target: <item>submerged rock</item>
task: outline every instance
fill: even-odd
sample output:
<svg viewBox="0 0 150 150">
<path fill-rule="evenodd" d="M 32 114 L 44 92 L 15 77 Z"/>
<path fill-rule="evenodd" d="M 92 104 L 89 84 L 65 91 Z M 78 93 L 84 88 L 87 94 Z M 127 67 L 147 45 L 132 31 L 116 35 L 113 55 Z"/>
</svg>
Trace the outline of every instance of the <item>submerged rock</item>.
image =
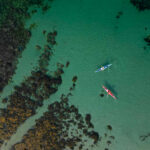
<svg viewBox="0 0 150 150">
<path fill-rule="evenodd" d="M 142 11 L 146 9 L 150 9 L 150 0 L 130 0 L 131 3 L 140 11 Z"/>
<path fill-rule="evenodd" d="M 144 37 L 145 42 L 147 42 L 147 45 L 150 45 L 150 35 L 148 35 L 145 39 Z"/>
<path fill-rule="evenodd" d="M 76 76 L 75 75 L 72 79 L 73 82 L 75 83 L 77 81 L 78 77 Z"/>
<path fill-rule="evenodd" d="M 40 50 L 41 48 L 41 46 L 37 45 L 35 46 L 37 50 Z"/>
<path fill-rule="evenodd" d="M 94 131 L 90 131 L 89 133 L 88 131 L 88 136 L 94 140 L 94 144 L 96 144 L 98 142 L 99 138 L 99 134 L 98 133 Z"/>
<path fill-rule="evenodd" d="M 22 141 L 14 145 L 13 144 L 13 149 L 16 150 L 20 150 L 21 146 L 25 149 L 37 149 L 42 150 L 43 148 L 47 150 L 61 150 L 65 149 L 69 147 L 71 149 L 75 149 L 75 148 L 80 150 L 83 148 L 84 150 L 84 146 L 87 141 L 84 138 L 85 135 L 89 140 L 94 140 L 93 144 L 89 143 L 89 148 L 91 149 L 98 142 L 99 136 L 97 132 L 93 131 L 87 131 L 89 130 L 87 125 L 86 124 L 83 120 L 83 118 L 81 114 L 79 114 L 78 109 L 73 105 L 70 106 L 67 101 L 63 99 L 69 99 L 63 94 L 61 97 L 61 101 L 59 102 L 57 101 L 53 103 L 48 106 L 48 111 L 44 113 L 42 117 L 37 120 L 36 119 L 36 124 L 31 128 L 23 138 Z M 87 118 L 87 120 L 90 120 L 90 116 L 88 113 Z M 32 141 L 32 144 L 29 142 Z"/>
<path fill-rule="evenodd" d="M 104 97 L 104 94 L 102 93 L 99 95 L 102 97 Z"/>
<path fill-rule="evenodd" d="M 68 60 L 66 63 L 66 67 L 68 67 L 70 63 Z"/>
<path fill-rule="evenodd" d="M 107 125 L 107 129 L 111 131 L 112 130 L 112 126 L 111 125 Z"/>
</svg>

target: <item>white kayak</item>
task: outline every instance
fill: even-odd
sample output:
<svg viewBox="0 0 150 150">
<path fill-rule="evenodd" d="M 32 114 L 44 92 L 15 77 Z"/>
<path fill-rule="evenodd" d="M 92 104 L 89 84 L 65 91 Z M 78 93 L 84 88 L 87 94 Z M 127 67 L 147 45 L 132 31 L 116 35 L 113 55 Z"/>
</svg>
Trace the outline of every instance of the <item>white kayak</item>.
<svg viewBox="0 0 150 150">
<path fill-rule="evenodd" d="M 109 65 L 105 65 L 100 68 L 94 72 L 96 72 L 103 71 L 111 66 L 113 64 L 107 64 Z"/>
</svg>

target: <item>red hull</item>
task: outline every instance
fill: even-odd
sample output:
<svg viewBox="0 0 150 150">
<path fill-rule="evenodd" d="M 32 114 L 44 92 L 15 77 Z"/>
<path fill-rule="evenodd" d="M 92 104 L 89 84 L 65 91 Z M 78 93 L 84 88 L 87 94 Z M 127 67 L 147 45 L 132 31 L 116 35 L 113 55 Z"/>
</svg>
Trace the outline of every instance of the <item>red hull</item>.
<svg viewBox="0 0 150 150">
<path fill-rule="evenodd" d="M 113 93 L 104 86 L 101 86 L 104 88 L 108 95 L 112 96 L 115 100 L 117 98 L 112 94 Z"/>
</svg>

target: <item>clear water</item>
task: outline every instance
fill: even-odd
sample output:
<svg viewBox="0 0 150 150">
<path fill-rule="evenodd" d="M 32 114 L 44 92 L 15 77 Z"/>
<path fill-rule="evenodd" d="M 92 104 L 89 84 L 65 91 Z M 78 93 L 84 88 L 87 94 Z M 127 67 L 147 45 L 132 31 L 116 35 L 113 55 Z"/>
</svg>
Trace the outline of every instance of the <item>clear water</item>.
<svg viewBox="0 0 150 150">
<path fill-rule="evenodd" d="M 150 87 L 150 46 L 145 51 L 143 48 L 146 44 L 143 39 L 146 35 L 150 34 L 150 11 L 138 12 L 135 7 L 126 0 L 78 0 L 74 1 L 64 0 L 55 0 L 52 4 L 51 9 L 43 15 L 40 10 L 27 22 L 26 26 L 28 26 L 32 23 L 36 23 L 38 26 L 32 32 L 32 36 L 28 44 L 26 49 L 23 53 L 23 57 L 19 61 L 18 67 L 16 74 L 13 78 L 13 83 L 7 87 L 1 97 L 3 97 L 10 94 L 13 89 L 13 84 L 19 84 L 25 76 L 29 75 L 32 68 L 37 65 L 38 57 L 41 53 L 35 49 L 35 44 L 44 45 L 45 41 L 45 37 L 42 33 L 43 29 L 50 31 L 55 28 L 58 32 L 58 35 L 56 39 L 57 43 L 54 54 L 50 62 L 49 69 L 51 71 L 55 68 L 57 62 L 66 64 L 66 61 L 70 61 L 70 65 L 65 71 L 63 78 L 63 82 L 56 94 L 51 97 L 51 103 L 63 93 L 68 93 L 70 87 L 72 83 L 72 77 L 77 74 L 78 78 L 77 85 L 72 97 L 70 99 L 70 103 L 76 105 L 82 114 L 90 113 L 96 130 L 102 136 L 106 131 L 106 125 L 110 124 L 113 128 L 112 133 L 116 138 L 110 147 L 111 150 L 149 150 L 150 144 L 150 140 L 149 138 L 142 142 L 139 138 L 139 136 L 150 132 L 150 97 L 149 93 Z M 20 140 L 22 136 L 34 123 L 35 118 L 39 118 L 43 112 L 47 110 L 48 101 L 46 101 L 42 109 L 38 110 L 36 116 L 33 116 L 32 119 L 26 121 L 12 138 L 8 141 L 7 146 L 3 145 L 3 149 L 8 149 L 13 144 Z M 111 97 L 104 96 L 102 99 L 99 95 L 102 91 L 102 85 L 105 85 L 110 88 L 117 97 L 117 101 Z M 108 63 L 112 63 L 111 69 L 96 73 L 94 72 L 97 68 L 99 66 Z M 100 150 L 104 148 L 106 144 L 103 138 L 102 142 L 92 149 L 96 150 Z M 119 19 L 115 18 L 119 10 L 123 12 Z M 147 26 L 148 30 L 143 29 Z"/>
</svg>

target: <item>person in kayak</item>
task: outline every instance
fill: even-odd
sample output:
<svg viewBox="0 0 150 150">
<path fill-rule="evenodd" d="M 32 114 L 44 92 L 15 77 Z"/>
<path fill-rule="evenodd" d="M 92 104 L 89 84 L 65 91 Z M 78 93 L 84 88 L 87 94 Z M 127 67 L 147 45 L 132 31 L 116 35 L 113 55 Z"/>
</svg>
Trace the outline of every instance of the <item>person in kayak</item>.
<svg viewBox="0 0 150 150">
<path fill-rule="evenodd" d="M 97 70 L 95 72 L 103 71 L 111 66 L 113 64 L 110 64 L 102 66 Z"/>
<path fill-rule="evenodd" d="M 101 68 L 102 71 L 105 69 L 102 65 Z"/>
<path fill-rule="evenodd" d="M 112 96 L 114 99 L 118 99 L 112 94 L 113 93 L 104 86 L 101 87 L 104 88 L 108 95 Z"/>
</svg>

